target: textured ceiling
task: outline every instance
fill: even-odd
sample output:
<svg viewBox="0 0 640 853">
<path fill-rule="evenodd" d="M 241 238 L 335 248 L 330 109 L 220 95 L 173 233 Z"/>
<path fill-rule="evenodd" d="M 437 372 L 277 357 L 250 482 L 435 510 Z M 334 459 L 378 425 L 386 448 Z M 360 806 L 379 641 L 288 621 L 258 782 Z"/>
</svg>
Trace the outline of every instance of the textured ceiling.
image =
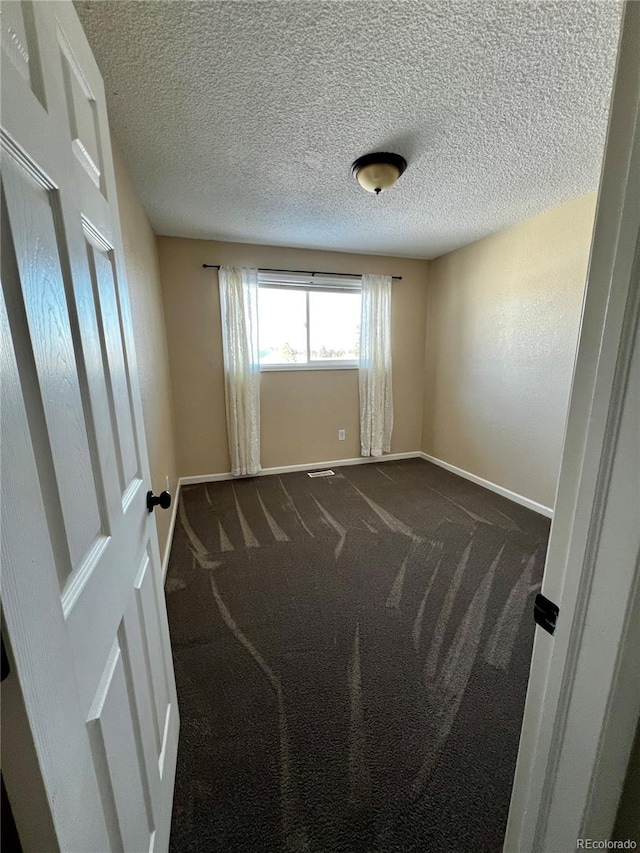
<svg viewBox="0 0 640 853">
<path fill-rule="evenodd" d="M 615 59 L 621 6 L 613 0 L 494 1 L 398 0 L 344 2 L 257 0 L 250 2 L 147 2 L 124 0 L 75 0 L 77 8 L 105 80 L 112 125 L 132 170 L 135 183 L 157 234 L 431 258 L 597 188 Z M 407 157 L 408 169 L 393 189 L 377 197 L 364 192 L 350 175 L 350 163 L 371 150 L 392 150 Z"/>
</svg>

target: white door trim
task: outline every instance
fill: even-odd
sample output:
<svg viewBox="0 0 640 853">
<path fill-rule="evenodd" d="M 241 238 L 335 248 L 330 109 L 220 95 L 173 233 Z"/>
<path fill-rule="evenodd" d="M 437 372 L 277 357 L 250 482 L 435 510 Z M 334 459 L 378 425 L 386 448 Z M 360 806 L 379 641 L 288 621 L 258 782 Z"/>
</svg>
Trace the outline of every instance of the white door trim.
<svg viewBox="0 0 640 853">
<path fill-rule="evenodd" d="M 640 708 L 638 683 L 623 686 L 620 681 L 637 649 L 632 648 L 633 615 L 638 613 L 638 563 L 627 554 L 636 544 L 638 529 L 633 506 L 628 504 L 612 518 L 609 505 L 616 496 L 612 486 L 617 452 L 622 448 L 630 460 L 633 485 L 634 450 L 622 428 L 625 409 L 636 405 L 637 388 L 627 386 L 627 372 L 637 337 L 638 307 L 632 292 L 638 288 L 636 258 L 640 222 L 640 3 L 628 2 L 625 9 L 604 165 L 602 174 L 586 294 L 561 469 L 542 592 L 561 606 L 555 638 L 537 630 L 519 752 L 504 850 L 513 852 L 574 850 L 580 836 L 606 841 L 610 837 Z M 612 544 L 620 543 L 614 566 L 604 558 Z"/>
</svg>

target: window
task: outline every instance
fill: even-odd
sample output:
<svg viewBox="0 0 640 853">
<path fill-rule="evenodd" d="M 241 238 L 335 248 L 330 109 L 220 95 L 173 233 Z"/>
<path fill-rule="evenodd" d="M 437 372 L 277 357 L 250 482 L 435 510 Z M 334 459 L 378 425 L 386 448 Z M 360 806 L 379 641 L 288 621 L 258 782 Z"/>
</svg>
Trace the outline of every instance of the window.
<svg viewBox="0 0 640 853">
<path fill-rule="evenodd" d="M 260 365 L 262 369 L 344 368 L 357 367 L 359 354 L 361 287 L 360 278 L 259 272 L 259 300 L 258 304 Z"/>
</svg>

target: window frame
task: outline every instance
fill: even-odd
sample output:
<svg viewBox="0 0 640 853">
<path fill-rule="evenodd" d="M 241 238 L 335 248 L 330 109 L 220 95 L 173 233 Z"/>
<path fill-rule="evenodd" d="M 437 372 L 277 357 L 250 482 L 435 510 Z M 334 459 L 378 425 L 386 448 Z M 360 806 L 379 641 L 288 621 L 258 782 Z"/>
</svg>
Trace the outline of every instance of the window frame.
<svg viewBox="0 0 640 853">
<path fill-rule="evenodd" d="M 306 322 L 305 320 L 307 362 L 302 363 L 288 362 L 265 364 L 260 363 L 260 372 L 300 371 L 311 370 L 359 370 L 359 359 L 311 359 L 310 330 L 310 293 L 317 292 L 346 293 L 362 293 L 361 276 L 352 277 L 323 275 L 313 273 L 302 275 L 296 274 L 264 272 L 258 271 L 258 289 L 272 289 L 284 291 L 301 291 L 306 293 Z M 260 314 L 258 310 L 258 326 L 260 323 Z"/>
</svg>

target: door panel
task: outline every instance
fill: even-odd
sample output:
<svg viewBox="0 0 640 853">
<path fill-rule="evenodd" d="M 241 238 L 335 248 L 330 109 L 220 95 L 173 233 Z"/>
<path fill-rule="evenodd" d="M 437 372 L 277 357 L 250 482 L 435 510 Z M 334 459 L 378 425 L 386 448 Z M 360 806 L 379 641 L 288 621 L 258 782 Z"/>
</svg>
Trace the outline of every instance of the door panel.
<svg viewBox="0 0 640 853">
<path fill-rule="evenodd" d="M 115 286 L 113 251 L 97 232 L 89 230 L 85 222 L 84 230 L 87 237 L 87 254 L 99 323 L 105 375 L 111 416 L 111 424 L 116 443 L 116 455 L 120 486 L 120 494 L 123 501 L 134 480 L 141 474 L 135 437 L 129 378 L 125 359 L 121 318 Z"/>
<path fill-rule="evenodd" d="M 9 641 L 38 760 L 31 772 L 41 773 L 56 838 L 42 836 L 34 849 L 164 851 L 168 843 L 179 722 L 154 517 L 146 511 L 146 491 L 151 486 L 132 343 L 133 339 L 102 82 L 71 2 L 29 3 L 10 0 L 2 5 L 2 285 L 7 308 L 7 351 L 1 364 L 11 403 L 2 413 L 3 445 L 19 448 L 1 463 L 12 492 L 2 491 L 3 512 L 13 519 L 11 535 L 3 538 L 3 604 Z M 19 829 L 29 820 L 28 809 L 21 814 L 19 792 L 24 770 L 10 760 L 3 766 Z M 73 801 L 59 792 L 67 773 L 84 782 Z"/>
<path fill-rule="evenodd" d="M 119 640 L 123 655 L 126 676 L 130 694 L 135 705 L 140 735 L 138 745 L 141 754 L 139 760 L 146 770 L 146 781 L 147 795 L 151 801 L 155 802 L 160 784 L 159 759 L 161 748 L 161 737 L 158 716 L 153 694 L 153 683 L 150 659 L 154 652 L 149 648 L 141 617 L 138 594 L 128 604 L 119 633 Z"/>
<path fill-rule="evenodd" d="M 14 2 L 3 4 L 0 27 L 1 31 L 1 40 L 3 52 L 44 106 L 45 102 L 41 66 L 34 20 L 33 2 L 20 3 Z"/>
<path fill-rule="evenodd" d="M 3 533 L 1 540 L 3 631 L 14 666 L 3 686 L 3 734 L 2 753 L 3 771 L 24 852 L 46 850 L 101 851 L 110 849 L 95 770 L 74 683 L 74 671 L 67 663 L 71 651 L 59 601 L 60 593 L 52 540 L 42 492 L 23 488 L 24 483 L 38 483 L 38 475 L 30 427 L 4 299 L 4 285 L 12 272 L 5 249 L 7 229 L 3 227 L 2 275 L 3 291 L 0 295 L 1 435 L 2 447 L 12 451 L 0 454 L 2 489 L 0 493 Z M 32 789 L 38 794 L 40 786 L 32 777 L 39 772 L 45 800 L 36 799 L 37 808 L 31 810 L 28 792 Z M 26 748 L 20 704 L 24 706 L 34 748 Z M 10 693 L 12 715 L 5 714 L 5 696 Z M 73 813 L 82 814 L 82 822 L 68 820 Z M 40 568 L 36 576 L 32 569 L 35 554 Z M 73 767 L 69 759 L 69 749 L 73 749 Z M 25 618 L 25 610 L 31 613 L 31 619 Z"/>
<path fill-rule="evenodd" d="M 161 639 L 162 627 L 159 623 L 157 601 L 154 588 L 154 574 L 150 567 L 150 560 L 145 556 L 141 573 L 136 581 L 136 599 L 144 643 L 144 648 L 150 679 L 151 691 L 154 703 L 157 738 L 157 759 L 161 773 L 160 761 L 166 733 L 167 714 L 171 703 L 169 688 L 167 681 L 167 664 Z"/>
<path fill-rule="evenodd" d="M 100 496 L 96 486 L 75 354 L 75 348 L 68 311 L 56 223 L 59 217 L 57 193 L 36 180 L 37 164 L 32 164 L 32 175 L 8 157 L 3 163 L 3 182 L 21 290 L 11 301 L 15 306 L 21 301 L 31 343 L 32 363 L 43 409 L 48 446 L 40 451 L 51 455 L 64 523 L 69 562 L 61 570 L 61 582 L 78 567 L 104 531 L 99 509 Z M 68 464 L 68 458 L 74 459 L 73 469 Z"/>
<path fill-rule="evenodd" d="M 138 754 L 135 729 L 139 729 L 134 707 L 130 704 L 121 648 L 116 640 L 112 648 L 87 722 L 97 776 L 102 780 L 103 801 L 106 805 L 105 813 L 112 849 L 126 851 L 149 851 L 154 830 L 153 819 L 148 807 L 140 765 L 132 772 L 131 756 Z"/>
<path fill-rule="evenodd" d="M 63 78 L 66 105 L 73 152 L 89 177 L 98 188 L 104 189 L 102 157 L 96 110 L 96 102 L 87 79 L 77 61 L 72 48 L 60 25 L 57 32 Z"/>
</svg>

